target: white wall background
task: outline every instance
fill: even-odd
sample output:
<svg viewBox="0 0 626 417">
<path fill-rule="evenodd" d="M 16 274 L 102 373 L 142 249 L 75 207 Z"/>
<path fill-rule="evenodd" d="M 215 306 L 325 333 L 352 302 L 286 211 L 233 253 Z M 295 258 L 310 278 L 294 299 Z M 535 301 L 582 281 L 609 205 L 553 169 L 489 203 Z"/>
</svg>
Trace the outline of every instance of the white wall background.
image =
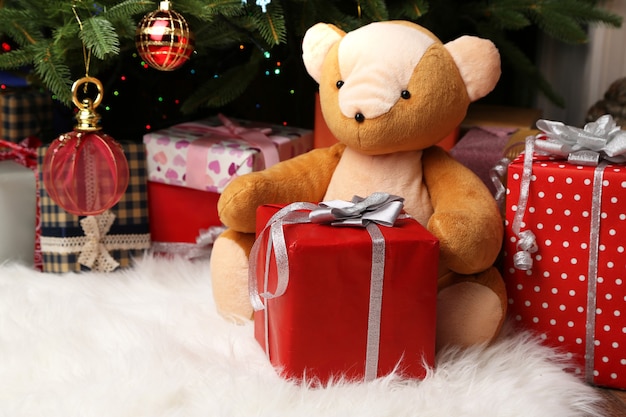
<svg viewBox="0 0 626 417">
<path fill-rule="evenodd" d="M 626 76 L 626 0 L 607 0 L 601 3 L 603 7 L 625 17 L 622 27 L 618 29 L 602 25 L 594 25 L 590 27 L 589 36 L 589 43 L 585 45 L 568 45 L 560 43 L 546 37 L 541 43 L 540 48 L 538 66 L 556 91 L 565 98 L 566 108 L 559 108 L 542 95 L 537 98 L 536 107 L 542 109 L 544 119 L 559 120 L 569 125 L 582 126 L 588 109 L 596 102 L 601 99 L 612 82 Z"/>
</svg>

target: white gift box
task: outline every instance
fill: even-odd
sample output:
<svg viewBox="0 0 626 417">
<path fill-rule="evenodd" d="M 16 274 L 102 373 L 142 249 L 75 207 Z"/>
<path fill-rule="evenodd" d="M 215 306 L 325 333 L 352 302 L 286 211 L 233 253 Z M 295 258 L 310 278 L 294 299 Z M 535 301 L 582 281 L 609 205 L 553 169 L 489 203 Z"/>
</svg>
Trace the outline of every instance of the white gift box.
<svg viewBox="0 0 626 417">
<path fill-rule="evenodd" d="M 37 190 L 35 176 L 32 170 L 12 161 L 0 161 L 0 263 L 10 260 L 19 262 L 30 266 L 34 264 L 36 218 L 36 196 Z"/>
</svg>

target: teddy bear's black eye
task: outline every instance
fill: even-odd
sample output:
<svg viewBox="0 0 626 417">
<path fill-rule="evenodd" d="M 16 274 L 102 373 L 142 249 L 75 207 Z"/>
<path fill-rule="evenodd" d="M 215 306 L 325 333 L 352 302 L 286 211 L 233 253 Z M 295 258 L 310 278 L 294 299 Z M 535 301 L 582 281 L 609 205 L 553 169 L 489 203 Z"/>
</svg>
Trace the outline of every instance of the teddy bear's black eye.
<svg viewBox="0 0 626 417">
<path fill-rule="evenodd" d="M 407 98 L 408 100 L 411 96 L 410 92 L 407 90 L 403 90 L 401 93 L 401 97 L 406 100 Z"/>
<path fill-rule="evenodd" d="M 344 81 L 340 80 L 336 82 L 336 86 L 339 90 L 344 84 Z"/>
</svg>

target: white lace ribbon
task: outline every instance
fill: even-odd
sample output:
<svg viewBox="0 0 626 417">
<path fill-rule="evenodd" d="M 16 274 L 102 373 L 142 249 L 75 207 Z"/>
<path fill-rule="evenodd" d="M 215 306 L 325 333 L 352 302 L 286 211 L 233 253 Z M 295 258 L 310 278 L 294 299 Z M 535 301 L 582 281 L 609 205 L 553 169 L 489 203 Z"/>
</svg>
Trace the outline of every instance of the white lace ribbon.
<svg viewBox="0 0 626 417">
<path fill-rule="evenodd" d="M 111 255 L 109 251 L 118 250 L 148 249 L 150 245 L 150 234 L 123 234 L 107 235 L 115 219 L 115 214 L 108 210 L 99 215 L 93 216 L 87 216 L 80 220 L 80 224 L 85 234 L 83 236 L 59 237 L 41 236 L 41 252 L 65 255 L 79 253 L 78 263 L 95 271 L 104 272 L 111 272 L 120 265 Z"/>
</svg>

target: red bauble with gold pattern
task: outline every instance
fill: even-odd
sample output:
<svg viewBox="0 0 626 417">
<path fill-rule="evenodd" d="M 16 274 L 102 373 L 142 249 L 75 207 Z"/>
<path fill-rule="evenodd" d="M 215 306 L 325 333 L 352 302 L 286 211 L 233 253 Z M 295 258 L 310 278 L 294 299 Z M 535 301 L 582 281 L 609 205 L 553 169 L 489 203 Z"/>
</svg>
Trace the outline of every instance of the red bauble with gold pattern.
<svg viewBox="0 0 626 417">
<path fill-rule="evenodd" d="M 195 40 L 187 22 L 182 15 L 170 9 L 170 1 L 161 1 L 159 9 L 144 16 L 137 26 L 135 41 L 138 52 L 141 57 L 149 66 L 162 71 L 170 71 L 180 68 L 190 57 L 194 50 Z"/>
</svg>

